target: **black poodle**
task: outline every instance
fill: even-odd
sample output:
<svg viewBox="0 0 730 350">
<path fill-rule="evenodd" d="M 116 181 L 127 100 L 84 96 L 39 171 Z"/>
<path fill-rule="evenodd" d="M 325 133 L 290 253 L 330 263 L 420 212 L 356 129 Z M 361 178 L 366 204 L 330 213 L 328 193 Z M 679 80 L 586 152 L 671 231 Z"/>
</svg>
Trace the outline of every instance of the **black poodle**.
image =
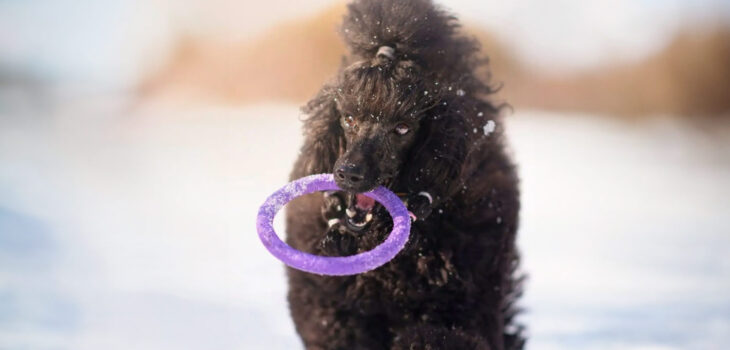
<svg viewBox="0 0 730 350">
<path fill-rule="evenodd" d="M 354 0 L 346 16 L 341 30 L 350 52 L 336 78 L 302 109 L 308 116 L 304 123 L 305 141 L 290 178 L 295 179 L 312 174 L 333 172 L 342 192 L 308 194 L 293 201 L 287 207 L 287 242 L 297 249 L 321 255 L 351 255 L 371 249 L 382 242 L 392 227 L 391 217 L 382 207 L 361 194 L 383 184 L 403 198 L 415 218 L 408 244 L 392 261 L 370 272 L 346 277 L 322 276 L 289 269 L 289 304 L 296 327 L 307 349 L 522 349 L 524 342 L 520 326 L 515 324 L 515 302 L 520 293 L 519 280 L 514 274 L 519 262 L 515 244 L 519 205 L 518 182 L 513 164 L 505 152 L 499 108 L 486 98 L 494 90 L 475 74 L 486 62 L 478 57 L 479 45 L 461 33 L 454 17 L 427 0 Z"/>
</svg>

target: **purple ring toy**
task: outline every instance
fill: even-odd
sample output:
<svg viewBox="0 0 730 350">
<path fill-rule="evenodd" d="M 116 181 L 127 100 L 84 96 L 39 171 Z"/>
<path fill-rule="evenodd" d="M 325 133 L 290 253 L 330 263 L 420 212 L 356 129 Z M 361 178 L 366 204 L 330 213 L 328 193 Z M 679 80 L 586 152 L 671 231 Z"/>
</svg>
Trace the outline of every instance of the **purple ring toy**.
<svg viewBox="0 0 730 350">
<path fill-rule="evenodd" d="M 268 197 L 259 210 L 257 218 L 257 231 L 262 242 L 269 252 L 288 266 L 304 271 L 317 274 L 338 276 L 362 273 L 376 268 L 393 259 L 404 246 L 409 238 L 411 223 L 407 209 L 396 195 L 382 186 L 363 194 L 381 203 L 389 212 L 393 220 L 393 229 L 385 241 L 373 249 L 356 255 L 341 257 L 331 257 L 319 256 L 303 252 L 295 249 L 283 242 L 277 235 L 273 228 L 273 220 L 278 211 L 291 200 L 302 195 L 319 191 L 340 190 L 331 174 L 319 174 L 308 176 L 289 183 Z"/>
</svg>

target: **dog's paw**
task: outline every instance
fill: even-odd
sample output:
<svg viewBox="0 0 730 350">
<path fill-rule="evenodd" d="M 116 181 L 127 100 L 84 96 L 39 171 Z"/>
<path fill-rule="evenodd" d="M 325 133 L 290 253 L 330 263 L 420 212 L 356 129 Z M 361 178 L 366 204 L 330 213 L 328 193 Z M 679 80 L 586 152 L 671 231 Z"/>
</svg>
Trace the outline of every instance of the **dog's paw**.
<svg viewBox="0 0 730 350">
<path fill-rule="evenodd" d="M 335 223 L 330 226 L 321 242 L 319 246 L 322 255 L 329 256 L 343 256 L 352 255 L 357 251 L 356 238 L 350 234 L 344 225 L 339 223 Z"/>
<path fill-rule="evenodd" d="M 408 210 L 419 220 L 425 220 L 430 214 L 432 210 L 432 199 L 431 195 L 426 192 L 419 192 L 421 193 L 413 194 L 409 195 L 406 201 L 406 205 Z"/>
<path fill-rule="evenodd" d="M 322 208 L 322 218 L 329 223 L 335 222 L 335 219 L 340 219 L 344 217 L 345 207 L 346 209 L 345 200 L 342 193 L 333 191 L 329 191 L 324 193 L 324 204 Z"/>
</svg>

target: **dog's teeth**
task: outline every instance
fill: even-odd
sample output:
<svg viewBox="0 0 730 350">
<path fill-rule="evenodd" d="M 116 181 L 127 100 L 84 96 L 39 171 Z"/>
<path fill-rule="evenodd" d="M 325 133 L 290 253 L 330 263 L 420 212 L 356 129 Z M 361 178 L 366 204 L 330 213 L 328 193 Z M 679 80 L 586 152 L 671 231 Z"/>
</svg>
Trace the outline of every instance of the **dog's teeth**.
<svg viewBox="0 0 730 350">
<path fill-rule="evenodd" d="M 371 221 L 373 217 L 372 213 L 368 213 L 365 218 L 366 223 L 367 222 Z"/>
<path fill-rule="evenodd" d="M 328 220 L 328 227 L 330 227 L 334 226 L 334 225 L 339 223 L 341 221 L 337 218 L 333 218 L 333 219 Z"/>
<path fill-rule="evenodd" d="M 356 213 L 356 211 L 350 208 L 347 208 L 346 211 L 347 216 L 351 218 L 355 217 Z"/>
</svg>

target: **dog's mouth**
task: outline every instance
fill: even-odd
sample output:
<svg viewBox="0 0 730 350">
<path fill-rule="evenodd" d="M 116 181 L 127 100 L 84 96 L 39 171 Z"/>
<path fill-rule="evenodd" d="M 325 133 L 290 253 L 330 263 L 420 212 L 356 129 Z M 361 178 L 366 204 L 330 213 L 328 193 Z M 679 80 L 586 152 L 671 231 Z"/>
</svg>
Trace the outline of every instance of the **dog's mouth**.
<svg viewBox="0 0 730 350">
<path fill-rule="evenodd" d="M 347 208 L 346 210 L 347 218 L 346 222 L 348 227 L 352 230 L 359 231 L 363 229 L 372 221 L 375 209 L 381 205 L 371 198 L 362 193 L 347 193 Z M 389 187 L 392 181 L 392 177 L 388 177 L 378 183 L 382 186 Z"/>
</svg>

